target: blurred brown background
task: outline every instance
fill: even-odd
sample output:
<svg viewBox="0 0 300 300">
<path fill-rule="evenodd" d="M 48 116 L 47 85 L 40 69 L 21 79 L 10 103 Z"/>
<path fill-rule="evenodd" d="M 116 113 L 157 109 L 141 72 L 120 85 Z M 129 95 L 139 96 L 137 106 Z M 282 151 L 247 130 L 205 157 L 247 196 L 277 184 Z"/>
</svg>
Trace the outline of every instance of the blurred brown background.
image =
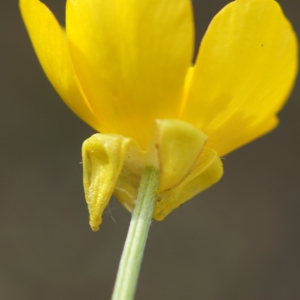
<svg viewBox="0 0 300 300">
<path fill-rule="evenodd" d="M 93 233 L 88 226 L 88 216 L 82 188 L 81 143 L 94 132 L 73 114 L 61 101 L 45 77 L 36 58 L 20 16 L 17 1 L 0 1 L 0 76 L 1 126 L 0 237 L 0 300 L 83 300 L 105 300 L 110 298 L 119 260 L 131 215 L 113 199 L 104 217 L 103 225 L 98 233 Z M 151 229 L 137 293 L 136 299 L 209 300 L 300 300 L 300 238 L 300 185 L 299 181 L 300 159 L 300 84 L 299 80 L 288 104 L 280 114 L 281 126 L 274 132 L 229 155 L 224 161 L 225 175 L 221 182 L 174 212 L 163 223 L 154 222 Z M 212 18 L 228 1 L 217 0 L 206 1 L 194 0 L 197 29 L 198 43 Z M 300 1 L 282 0 L 281 5 L 297 31 L 300 35 Z M 65 0 L 46 0 L 59 18 L 63 20 Z"/>
</svg>

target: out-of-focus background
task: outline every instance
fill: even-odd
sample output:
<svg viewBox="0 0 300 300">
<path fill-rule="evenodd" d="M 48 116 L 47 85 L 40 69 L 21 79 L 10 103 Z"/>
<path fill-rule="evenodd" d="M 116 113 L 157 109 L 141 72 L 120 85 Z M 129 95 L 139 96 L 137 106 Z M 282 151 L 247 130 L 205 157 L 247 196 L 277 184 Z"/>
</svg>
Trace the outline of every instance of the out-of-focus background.
<svg viewBox="0 0 300 300">
<path fill-rule="evenodd" d="M 0 300 L 80 300 L 85 299 L 100 300 L 110 299 L 118 264 L 131 215 L 113 199 L 106 211 L 101 229 L 98 233 L 92 232 L 88 224 L 88 216 L 82 186 L 81 145 L 94 131 L 77 118 L 61 101 L 44 75 L 39 65 L 20 16 L 17 1 L 0 1 L 0 125 L 1 156 L 0 208 Z M 224 160 L 225 174 L 221 182 L 175 211 L 162 222 L 153 222 L 142 268 L 136 299 L 209 300 L 300 300 L 300 217 L 300 82 L 298 81 L 289 102 L 280 114 L 281 125 L 270 134 L 227 156 Z M 198 44 L 213 16 L 229 1 L 222 0 L 202 1 L 194 0 Z M 300 35 L 300 1 L 282 0 L 280 4 Z M 65 0 L 47 0 L 48 6 L 63 20 Z"/>
</svg>

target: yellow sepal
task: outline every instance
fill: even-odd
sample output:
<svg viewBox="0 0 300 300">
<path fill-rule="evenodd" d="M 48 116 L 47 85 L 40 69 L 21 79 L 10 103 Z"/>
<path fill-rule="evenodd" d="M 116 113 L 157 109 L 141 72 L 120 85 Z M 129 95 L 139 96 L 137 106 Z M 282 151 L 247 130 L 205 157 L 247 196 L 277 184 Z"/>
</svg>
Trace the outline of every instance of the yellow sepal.
<svg viewBox="0 0 300 300">
<path fill-rule="evenodd" d="M 148 156 L 150 153 L 150 165 L 152 160 L 155 159 L 154 166 L 160 170 L 160 182 L 159 191 L 167 190 L 178 184 L 186 175 L 197 159 L 203 148 L 207 140 L 207 136 L 201 131 L 191 124 L 183 121 L 172 119 L 154 120 L 154 128 L 151 142 L 148 148 Z"/>
<path fill-rule="evenodd" d="M 157 220 L 162 220 L 173 210 L 197 194 L 214 184 L 222 177 L 223 171 L 222 162 L 214 150 L 205 148 L 207 136 L 191 124 L 178 120 L 166 119 L 162 120 L 154 120 L 153 133 L 146 152 L 133 140 L 116 134 L 95 134 L 85 141 L 83 145 L 83 171 L 85 195 L 90 216 L 90 225 L 93 230 L 97 231 L 102 220 L 102 214 L 110 199 L 113 192 L 124 207 L 130 211 L 134 209 L 143 169 L 148 166 L 153 166 L 160 171 L 160 182 L 153 218 Z"/>
<path fill-rule="evenodd" d="M 151 165 L 160 169 L 161 182 L 157 193 L 158 199 L 154 213 L 153 218 L 157 220 L 162 220 L 174 209 L 194 196 L 218 181 L 222 177 L 223 171 L 222 162 L 215 151 L 204 147 L 207 138 L 205 134 L 191 124 L 181 121 L 180 120 L 155 120 L 153 135 L 149 145 L 148 150 L 145 154 L 140 149 L 140 163 L 136 160 L 130 161 L 126 158 L 124 162 L 124 166 L 121 172 L 115 188 L 114 193 L 118 199 L 129 211 L 133 210 L 135 204 L 142 172 L 144 166 L 140 164 Z M 146 157 L 143 163 L 142 155 Z M 138 153 L 137 147 L 134 153 Z"/>
<path fill-rule="evenodd" d="M 158 193 L 158 197 L 153 216 L 154 220 L 160 221 L 164 219 L 167 215 L 182 204 L 196 195 L 201 192 L 208 188 L 212 185 L 220 180 L 223 174 L 223 166 L 220 158 L 218 157 L 216 152 L 212 149 L 204 148 L 201 154 L 195 163 L 187 176 L 180 183 L 169 190 Z"/>
<path fill-rule="evenodd" d="M 83 161 L 83 179 L 85 195 L 90 216 L 90 225 L 93 231 L 97 231 L 102 221 L 101 216 L 111 197 L 124 162 L 131 139 L 123 137 L 119 135 L 111 134 L 95 134 L 83 143 L 82 151 Z"/>
<path fill-rule="evenodd" d="M 128 211 L 132 212 L 135 206 L 135 204 L 143 170 L 145 166 L 145 152 L 141 149 L 137 143 L 132 142 L 128 150 L 126 158 L 124 162 L 123 167 L 120 174 L 114 190 L 115 195 L 119 201 Z"/>
</svg>

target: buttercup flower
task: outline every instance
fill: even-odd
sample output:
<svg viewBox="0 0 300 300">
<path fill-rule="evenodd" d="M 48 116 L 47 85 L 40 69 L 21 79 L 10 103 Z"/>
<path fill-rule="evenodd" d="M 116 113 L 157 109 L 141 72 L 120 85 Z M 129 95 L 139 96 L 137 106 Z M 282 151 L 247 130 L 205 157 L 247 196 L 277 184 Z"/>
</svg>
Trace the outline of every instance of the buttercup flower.
<svg viewBox="0 0 300 300">
<path fill-rule="evenodd" d="M 43 3 L 37 0 L 20 0 L 21 12 L 37 55 L 48 78 L 67 105 L 82 119 L 98 132 L 83 143 L 84 188 L 90 214 L 90 224 L 94 231 L 98 229 L 103 211 L 113 193 L 128 210 L 133 210 L 143 168 L 151 164 L 160 170 L 160 182 L 153 218 L 160 221 L 175 208 L 218 181 L 223 173 L 221 157 L 241 146 L 269 132 L 278 124 L 277 114 L 284 104 L 291 90 L 297 71 L 297 39 L 290 24 L 283 14 L 278 3 L 273 0 L 237 0 L 229 4 L 214 17 L 201 43 L 196 62 L 193 66 L 194 30 L 191 0 L 68 0 L 66 7 L 66 30 L 60 26 L 51 12 Z"/>
</svg>

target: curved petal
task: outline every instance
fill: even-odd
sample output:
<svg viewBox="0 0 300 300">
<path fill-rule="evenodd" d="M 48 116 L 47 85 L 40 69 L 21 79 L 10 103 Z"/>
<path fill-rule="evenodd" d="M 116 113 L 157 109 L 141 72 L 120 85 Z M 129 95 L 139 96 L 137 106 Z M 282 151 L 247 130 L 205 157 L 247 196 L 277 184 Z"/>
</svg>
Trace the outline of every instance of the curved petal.
<svg viewBox="0 0 300 300">
<path fill-rule="evenodd" d="M 88 124 L 97 130 L 100 130 L 100 126 L 96 121 L 92 112 L 85 100 L 76 81 L 77 79 L 72 64 L 66 39 L 64 30 L 62 29 L 52 13 L 43 3 L 37 0 L 20 0 L 19 3 L 23 19 L 25 23 L 36 53 L 44 71 L 52 84 L 60 96 L 69 107 L 75 113 Z"/>
<path fill-rule="evenodd" d="M 82 151 L 83 163 L 83 178 L 86 201 L 87 203 L 90 216 L 90 225 L 93 231 L 97 231 L 102 221 L 102 214 L 110 199 L 122 168 L 126 157 L 128 148 L 131 141 L 129 138 L 125 138 L 119 135 L 111 134 L 95 134 L 83 143 Z"/>
<path fill-rule="evenodd" d="M 184 79 L 192 58 L 193 46 L 193 22 L 191 4 L 191 0 L 155 0 L 151 1 L 131 0 L 92 0 L 88 1 L 74 0 L 68 0 L 67 5 L 66 28 L 73 62 L 84 91 L 92 107 L 101 118 L 101 121 L 109 131 L 132 137 L 145 149 L 151 132 L 153 120 L 157 118 L 177 117 L 184 86 Z"/>
<path fill-rule="evenodd" d="M 276 114 L 285 102 L 293 84 L 297 70 L 297 40 L 294 32 L 290 24 L 283 14 L 278 3 L 272 0 L 236 0 L 225 7 L 222 11 L 217 14 L 211 23 L 201 44 L 190 88 L 182 118 L 195 124 L 209 137 L 208 146 L 216 150 L 221 156 L 273 129 L 277 125 Z"/>
</svg>

